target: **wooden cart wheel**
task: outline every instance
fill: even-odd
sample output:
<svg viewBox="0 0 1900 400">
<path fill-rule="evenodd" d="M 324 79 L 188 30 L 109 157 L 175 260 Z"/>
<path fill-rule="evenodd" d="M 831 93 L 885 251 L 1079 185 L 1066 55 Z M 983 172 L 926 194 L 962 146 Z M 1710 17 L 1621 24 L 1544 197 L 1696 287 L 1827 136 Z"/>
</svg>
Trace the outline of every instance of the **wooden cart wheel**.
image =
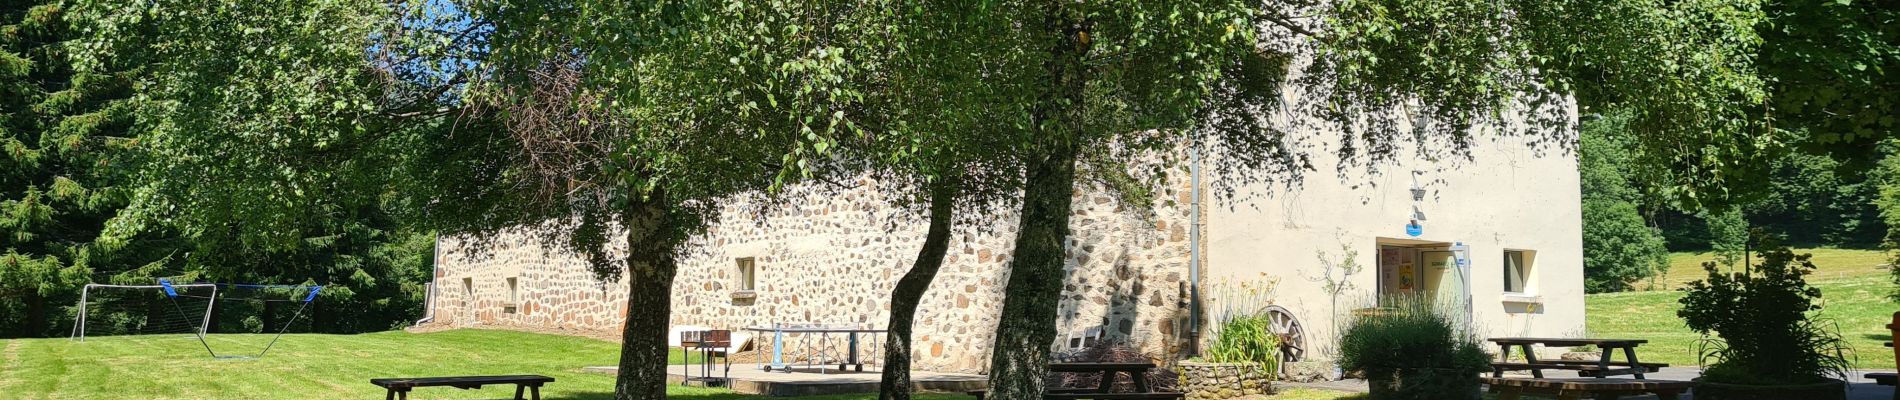
<svg viewBox="0 0 1900 400">
<path fill-rule="evenodd" d="M 1279 339 L 1279 353 L 1282 361 L 1287 362 L 1300 361 L 1304 359 L 1304 353 L 1305 349 L 1303 328 L 1291 311 L 1279 306 L 1275 305 L 1267 307 L 1264 311 L 1269 319 L 1271 332 Z"/>
</svg>

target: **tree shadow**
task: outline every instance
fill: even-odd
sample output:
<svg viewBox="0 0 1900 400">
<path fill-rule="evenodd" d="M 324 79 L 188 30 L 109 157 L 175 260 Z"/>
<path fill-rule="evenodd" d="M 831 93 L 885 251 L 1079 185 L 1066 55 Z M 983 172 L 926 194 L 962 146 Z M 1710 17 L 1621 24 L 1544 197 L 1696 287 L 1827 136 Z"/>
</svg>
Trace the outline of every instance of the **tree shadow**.
<svg viewBox="0 0 1900 400">
<path fill-rule="evenodd" d="M 729 400 L 756 399 L 764 396 L 746 394 L 734 392 L 725 392 L 721 393 L 704 393 L 682 394 L 669 393 L 666 398 L 675 399 L 700 400 Z M 549 400 L 614 400 L 614 392 L 608 392 L 567 392 L 543 397 Z"/>
</svg>

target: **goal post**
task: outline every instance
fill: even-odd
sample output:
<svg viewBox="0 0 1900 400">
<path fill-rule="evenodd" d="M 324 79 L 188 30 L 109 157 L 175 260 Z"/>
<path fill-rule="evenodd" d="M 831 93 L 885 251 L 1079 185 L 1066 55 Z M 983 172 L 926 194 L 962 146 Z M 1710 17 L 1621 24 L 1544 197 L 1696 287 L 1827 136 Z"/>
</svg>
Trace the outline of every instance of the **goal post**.
<svg viewBox="0 0 1900 400">
<path fill-rule="evenodd" d="M 123 285 L 101 284 L 86 284 L 83 288 L 75 314 L 74 325 L 69 339 L 85 342 L 87 334 L 88 323 L 93 312 L 92 303 L 95 298 L 94 294 L 104 290 L 126 290 L 136 292 L 148 292 L 155 295 L 167 289 L 166 285 Z M 202 313 L 193 329 L 197 335 L 204 335 L 209 324 L 215 302 L 207 301 Z M 174 289 L 195 289 L 208 290 L 212 298 L 216 297 L 218 290 L 218 285 L 212 284 L 174 284 L 169 286 Z"/>
</svg>

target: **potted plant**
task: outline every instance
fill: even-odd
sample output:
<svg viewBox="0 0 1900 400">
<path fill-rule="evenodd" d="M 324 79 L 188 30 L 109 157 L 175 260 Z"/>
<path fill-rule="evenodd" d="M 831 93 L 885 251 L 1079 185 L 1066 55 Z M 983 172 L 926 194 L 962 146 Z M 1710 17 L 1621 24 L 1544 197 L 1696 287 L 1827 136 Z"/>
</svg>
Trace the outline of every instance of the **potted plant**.
<svg viewBox="0 0 1900 400">
<path fill-rule="evenodd" d="M 1691 329 L 1706 336 L 1698 353 L 1705 368 L 1693 393 L 1698 400 L 1769 399 L 1844 399 L 1850 351 L 1837 331 L 1810 317 L 1819 310 L 1820 291 L 1806 283 L 1805 276 L 1816 270 L 1807 254 L 1796 255 L 1773 238 L 1754 233 L 1762 243 L 1758 266 L 1744 266 L 1741 272 L 1724 273 L 1715 262 L 1704 263 L 1708 278 L 1690 283 L 1680 301 L 1683 307 L 1677 312 Z"/>
<path fill-rule="evenodd" d="M 1417 295 L 1388 297 L 1384 302 L 1384 312 L 1359 315 L 1348 324 L 1339 342 L 1340 366 L 1345 370 L 1363 373 L 1370 384 L 1370 399 L 1477 399 L 1481 393 L 1479 375 L 1489 370 L 1489 359 L 1475 336 L 1443 312 L 1431 297 Z"/>
</svg>

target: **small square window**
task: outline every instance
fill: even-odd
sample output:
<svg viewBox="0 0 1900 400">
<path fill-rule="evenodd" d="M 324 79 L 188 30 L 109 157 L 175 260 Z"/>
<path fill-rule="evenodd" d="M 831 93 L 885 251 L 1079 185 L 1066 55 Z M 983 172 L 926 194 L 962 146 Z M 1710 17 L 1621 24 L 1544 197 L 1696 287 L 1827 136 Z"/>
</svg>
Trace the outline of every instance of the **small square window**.
<svg viewBox="0 0 1900 400">
<path fill-rule="evenodd" d="M 1534 253 L 1530 251 L 1514 250 L 1506 250 L 1504 254 L 1503 270 L 1504 282 L 1504 291 L 1508 293 L 1525 293 L 1529 291 L 1533 269 L 1531 263 L 1534 259 Z"/>
<path fill-rule="evenodd" d="M 737 278 L 736 289 L 740 291 L 752 291 L 756 289 L 756 272 L 754 258 L 752 257 L 736 258 Z"/>
</svg>

